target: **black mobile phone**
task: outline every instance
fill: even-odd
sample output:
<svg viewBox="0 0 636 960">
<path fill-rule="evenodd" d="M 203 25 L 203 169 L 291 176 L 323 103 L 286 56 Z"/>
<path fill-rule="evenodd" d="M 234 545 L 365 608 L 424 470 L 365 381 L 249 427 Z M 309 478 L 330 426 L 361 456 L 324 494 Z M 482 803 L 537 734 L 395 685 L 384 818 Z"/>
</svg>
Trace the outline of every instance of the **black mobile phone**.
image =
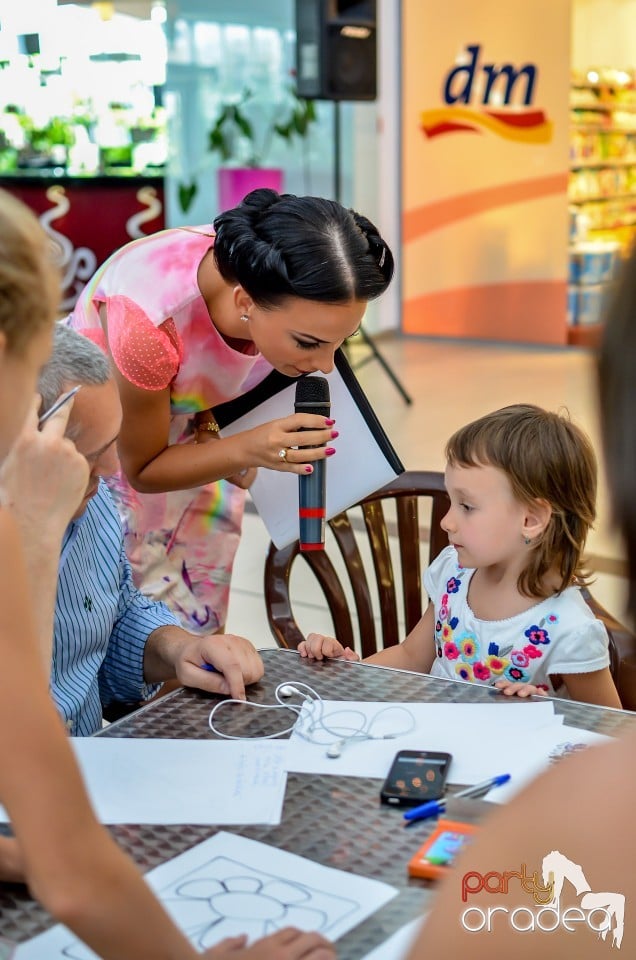
<svg viewBox="0 0 636 960">
<path fill-rule="evenodd" d="M 421 804 L 429 800 L 439 799 L 443 795 L 444 787 L 452 757 L 449 753 L 418 750 L 402 750 L 397 753 L 381 790 L 380 796 L 383 803 L 401 806 L 412 806 Z"/>
</svg>

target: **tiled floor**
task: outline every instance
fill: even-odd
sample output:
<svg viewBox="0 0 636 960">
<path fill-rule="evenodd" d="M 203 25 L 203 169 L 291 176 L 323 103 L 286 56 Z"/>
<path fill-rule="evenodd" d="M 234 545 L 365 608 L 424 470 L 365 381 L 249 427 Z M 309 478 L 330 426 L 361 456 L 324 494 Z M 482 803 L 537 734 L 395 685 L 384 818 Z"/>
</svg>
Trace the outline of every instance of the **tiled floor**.
<svg viewBox="0 0 636 960">
<path fill-rule="evenodd" d="M 597 420 L 593 355 L 578 349 L 542 349 L 395 338 L 376 340 L 376 345 L 414 400 L 408 407 L 376 359 L 362 364 L 357 370 L 357 376 L 407 469 L 444 469 L 443 449 L 446 439 L 458 426 L 488 411 L 513 402 L 533 402 L 551 409 L 567 408 L 573 420 L 588 432 L 599 452 L 599 428 Z M 244 533 L 236 561 L 227 630 L 249 637 L 258 648 L 274 645 L 267 623 L 262 589 L 263 565 L 270 540 L 257 514 L 246 512 Z M 588 542 L 588 552 L 597 578 L 592 590 L 599 601 L 620 618 L 623 610 L 624 585 L 620 539 L 610 526 L 605 477 L 600 469 L 597 525 Z M 311 580 L 295 574 L 292 596 L 301 598 L 294 608 L 302 628 L 331 632 L 330 617 L 309 585 Z M 350 360 L 355 365 L 369 356 L 369 350 L 362 345 L 352 350 Z M 336 446 L 346 444 L 346 435 L 336 440 Z"/>
</svg>

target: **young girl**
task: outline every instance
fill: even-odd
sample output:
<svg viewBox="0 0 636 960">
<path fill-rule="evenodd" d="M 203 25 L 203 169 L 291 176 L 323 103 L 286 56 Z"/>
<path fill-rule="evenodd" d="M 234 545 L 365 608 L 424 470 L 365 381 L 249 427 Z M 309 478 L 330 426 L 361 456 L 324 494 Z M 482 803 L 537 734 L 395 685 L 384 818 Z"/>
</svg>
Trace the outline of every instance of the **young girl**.
<svg viewBox="0 0 636 960">
<path fill-rule="evenodd" d="M 452 505 L 441 523 L 451 543 L 428 568 L 424 580 L 430 602 L 424 615 L 405 641 L 367 658 L 367 662 L 429 673 L 436 676 L 498 686 L 506 694 L 526 695 L 542 692 L 611 707 L 622 707 L 609 670 L 608 640 L 606 631 L 587 606 L 577 585 L 586 583 L 581 557 L 587 534 L 595 518 L 596 461 L 589 439 L 566 418 L 531 405 L 512 405 L 485 416 L 458 430 L 447 443 L 445 483 Z M 298 648 L 302 656 L 359 658 L 333 639 L 312 634 Z"/>
</svg>

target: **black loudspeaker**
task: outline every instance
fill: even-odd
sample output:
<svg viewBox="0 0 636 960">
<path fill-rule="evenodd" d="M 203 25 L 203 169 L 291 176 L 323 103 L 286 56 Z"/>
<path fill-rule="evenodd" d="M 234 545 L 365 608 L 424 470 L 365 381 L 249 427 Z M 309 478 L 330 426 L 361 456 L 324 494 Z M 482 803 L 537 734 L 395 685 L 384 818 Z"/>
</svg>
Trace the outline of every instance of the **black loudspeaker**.
<svg viewBox="0 0 636 960">
<path fill-rule="evenodd" d="M 296 27 L 297 31 L 296 80 L 298 95 L 308 99 L 321 99 L 339 101 L 356 101 L 373 100 L 377 97 L 376 0 L 296 0 Z"/>
<path fill-rule="evenodd" d="M 18 42 L 18 49 L 21 54 L 32 55 L 39 54 L 40 52 L 39 34 L 22 34 L 17 36 Z"/>
</svg>

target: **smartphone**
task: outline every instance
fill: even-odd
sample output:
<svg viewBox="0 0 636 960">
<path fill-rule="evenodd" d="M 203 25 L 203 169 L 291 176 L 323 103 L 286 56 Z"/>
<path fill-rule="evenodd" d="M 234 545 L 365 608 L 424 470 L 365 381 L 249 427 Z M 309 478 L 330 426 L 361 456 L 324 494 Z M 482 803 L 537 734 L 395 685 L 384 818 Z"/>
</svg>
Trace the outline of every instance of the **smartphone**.
<svg viewBox="0 0 636 960">
<path fill-rule="evenodd" d="M 440 819 L 434 831 L 408 863 L 408 872 L 411 876 L 435 879 L 443 877 L 453 865 L 456 858 L 464 846 L 472 840 L 478 827 L 472 824 L 461 823 Z"/>
<path fill-rule="evenodd" d="M 412 806 L 421 804 L 429 800 L 439 799 L 443 795 L 445 783 L 452 758 L 450 753 L 413 750 L 402 750 L 397 753 L 381 790 L 380 796 L 383 803 L 401 806 Z"/>
</svg>

